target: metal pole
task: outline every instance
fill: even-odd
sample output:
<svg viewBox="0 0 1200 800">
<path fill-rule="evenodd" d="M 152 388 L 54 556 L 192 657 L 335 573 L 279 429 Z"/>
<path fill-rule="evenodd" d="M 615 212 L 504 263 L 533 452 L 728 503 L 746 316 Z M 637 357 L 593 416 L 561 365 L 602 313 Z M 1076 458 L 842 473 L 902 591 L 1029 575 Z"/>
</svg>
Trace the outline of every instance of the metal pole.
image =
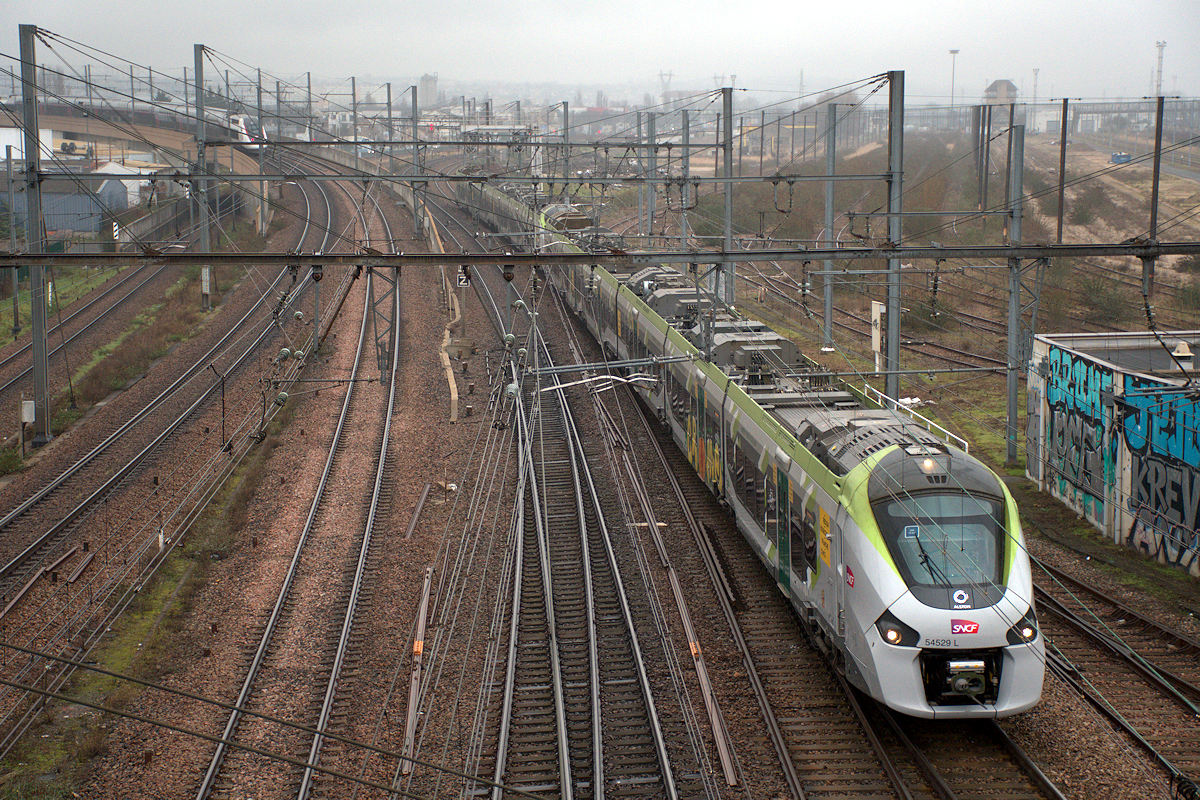
<svg viewBox="0 0 1200 800">
<path fill-rule="evenodd" d="M 738 120 L 737 149 L 737 175 L 740 176 L 744 175 L 743 163 L 745 140 L 744 132 L 745 122 L 744 116 L 739 116 Z"/>
<path fill-rule="evenodd" d="M 188 69 L 185 65 L 183 69 L 183 87 L 185 99 L 185 117 L 191 115 L 191 108 L 188 75 Z M 89 64 L 87 77 L 88 83 L 88 96 L 89 110 L 91 105 L 91 90 L 90 67 Z"/>
<path fill-rule="evenodd" d="M 904 71 L 889 71 L 888 76 L 889 85 L 888 184 L 888 241 L 893 246 L 899 246 L 902 240 L 902 180 L 903 158 L 904 94 Z M 888 258 L 887 312 L 886 394 L 894 398 L 899 397 L 899 364 L 901 300 L 900 258 Z"/>
<path fill-rule="evenodd" d="M 563 101 L 562 105 L 563 115 L 563 174 L 564 178 L 563 191 L 563 203 L 569 203 L 570 153 L 570 138 L 569 105 L 568 101 Z"/>
<path fill-rule="evenodd" d="M 1006 386 L 1007 393 L 1006 464 L 1010 466 L 1016 464 L 1018 456 L 1018 377 L 1021 348 L 1020 343 L 1020 325 L 1021 267 L 1019 259 L 1011 257 L 1008 261 L 1009 271 L 1009 288 L 1007 362 Z M 1012 127 L 1010 141 L 1011 153 L 1007 194 L 1009 198 L 1008 209 L 1009 242 L 1013 244 L 1021 243 L 1023 164 L 1023 145 L 1025 125 Z"/>
<path fill-rule="evenodd" d="M 281 82 L 276 80 L 276 88 L 275 92 L 276 104 L 276 140 L 282 140 L 282 124 L 283 112 L 282 89 Z"/>
<path fill-rule="evenodd" d="M 389 165 L 394 172 L 394 166 L 390 160 L 393 154 L 393 145 L 390 143 L 394 138 L 392 118 L 393 113 L 392 94 L 391 82 L 386 83 L 387 124 L 386 126 L 389 143 L 387 147 L 387 154 L 389 158 Z"/>
<path fill-rule="evenodd" d="M 833 302 L 833 259 L 825 259 L 825 273 L 822 277 L 823 283 L 823 301 L 822 352 L 830 352 L 834 350 L 832 330 Z M 836 160 L 837 103 L 831 103 L 827 105 L 826 158 L 826 170 L 828 175 L 835 174 Z M 826 181 L 825 186 L 825 238 L 827 247 L 834 247 L 835 234 L 833 230 L 834 220 L 835 186 L 833 181 Z"/>
<path fill-rule="evenodd" d="M 266 184 L 260 180 L 258 202 L 259 212 L 258 216 L 259 226 L 259 235 L 266 236 Z M 263 128 L 263 97 L 261 75 L 261 69 L 257 69 L 256 93 L 257 111 L 257 126 L 260 132 Z M 263 172 L 265 144 L 260 142 L 258 149 L 258 164 L 260 172 Z"/>
<path fill-rule="evenodd" d="M 417 144 L 418 138 L 419 112 L 417 86 L 411 84 L 410 88 L 411 132 L 413 144 L 411 161 L 414 174 L 420 174 L 420 150 Z M 415 232 L 420 233 L 423 229 L 423 210 L 420 199 L 419 190 L 423 184 L 415 182 L 412 184 L 413 196 L 413 215 Z"/>
<path fill-rule="evenodd" d="M 655 112 L 649 112 L 647 118 L 647 139 L 650 146 L 648 153 L 647 168 L 651 177 L 657 176 L 656 139 L 656 116 Z M 652 184 L 647 184 L 647 219 L 648 235 L 653 238 L 656 207 L 656 187 Z M 652 246 L 652 238 L 647 242 L 647 246 Z"/>
<path fill-rule="evenodd" d="M 722 108 L 724 119 L 724 134 L 723 149 L 724 153 L 723 176 L 726 180 L 724 184 L 723 233 L 723 248 L 724 254 L 721 264 L 721 277 L 718 283 L 719 297 L 729 304 L 733 305 L 735 298 L 735 268 L 730 256 L 733 246 L 732 218 L 733 214 L 733 143 L 732 139 L 733 119 L 732 87 L 722 87 Z"/>
<path fill-rule="evenodd" d="M 952 75 L 951 82 L 950 105 L 952 111 L 955 104 L 955 88 L 956 66 L 956 60 L 957 54 L 961 51 L 958 49 L 950 49 L 949 53 L 952 57 Z"/>
<path fill-rule="evenodd" d="M 196 173 L 203 173 L 206 168 L 204 150 L 205 141 L 204 118 L 204 44 L 197 44 L 193 48 L 196 70 Z M 200 251 L 207 253 L 213 251 L 209 237 L 210 233 L 208 181 L 201 177 L 197 182 L 200 223 Z M 211 280 L 211 271 L 207 263 L 200 268 L 200 277 L 202 284 L 200 295 L 200 303 L 206 312 L 209 308 L 209 293 L 203 290 Z"/>
<path fill-rule="evenodd" d="M 646 232 L 645 217 L 646 198 L 645 200 L 646 184 L 643 179 L 638 185 L 638 228 L 639 234 L 644 236 Z M 639 145 L 644 144 L 643 127 L 643 112 L 638 111 L 636 115 L 636 140 Z M 638 173 L 644 180 L 645 174 L 645 156 L 644 151 L 638 154 Z"/>
<path fill-rule="evenodd" d="M 147 67 L 148 73 L 148 81 L 150 101 L 152 105 L 155 101 L 155 96 L 153 80 L 153 72 L 152 67 Z"/>
<path fill-rule="evenodd" d="M 358 131 L 357 98 L 356 91 L 356 79 L 353 75 L 351 79 L 352 121 L 352 136 L 355 170 L 359 170 Z"/>
<path fill-rule="evenodd" d="M 759 176 L 762 176 L 764 168 L 765 144 L 765 132 L 766 128 L 765 109 L 760 110 L 760 124 L 759 128 L 760 138 Z"/>
<path fill-rule="evenodd" d="M 1163 123 L 1165 99 L 1160 95 L 1156 99 L 1155 143 L 1154 148 L 1152 180 L 1152 189 L 1150 207 L 1149 239 L 1153 242 L 1157 239 L 1157 224 L 1163 132 Z"/>
<path fill-rule="evenodd" d="M 1008 130 L 1006 160 L 1006 174 L 1011 176 L 1013 152 L 1013 142 L 1015 119 L 1015 103 L 1009 103 L 1009 109 Z M 1010 192 L 1011 186 L 1011 182 L 1006 182 L 1004 203 L 1006 208 L 1008 208 L 1012 198 Z"/>
<path fill-rule="evenodd" d="M 15 190 L 13 174 L 12 145 L 6 145 L 6 168 L 8 192 L 8 221 L 10 234 L 9 239 L 9 246 L 10 252 L 17 252 L 15 204 Z M 14 339 L 19 335 L 21 329 L 19 311 L 19 269 L 14 267 L 11 272 L 12 278 L 13 323 L 12 328 Z"/>
<path fill-rule="evenodd" d="M 130 105 L 131 113 L 135 111 L 135 102 L 136 98 L 135 85 L 134 68 L 131 63 L 129 67 L 130 89 Z"/>
<path fill-rule="evenodd" d="M 720 143 L 722 140 L 721 134 L 722 124 L 722 113 L 717 111 L 714 127 L 714 144 L 713 148 L 714 160 L 714 168 L 713 172 L 714 176 L 720 174 L 720 161 L 722 150 Z"/>
<path fill-rule="evenodd" d="M 1157 224 L 1163 130 L 1164 104 L 1164 97 L 1160 95 L 1156 100 L 1155 144 L 1154 149 L 1150 209 L 1149 239 L 1152 244 L 1157 241 Z M 1156 262 L 1154 258 L 1143 259 L 1143 293 L 1147 303 L 1153 292 L 1153 285 Z"/>
<path fill-rule="evenodd" d="M 1067 121 L 1068 107 L 1068 99 L 1063 97 L 1061 110 L 1060 133 L 1060 150 L 1059 157 L 1057 205 L 1057 231 L 1056 242 L 1061 245 L 1063 234 L 1064 201 L 1065 191 L 1065 168 L 1068 125 Z"/>
<path fill-rule="evenodd" d="M 311 72 L 306 72 L 306 125 L 309 135 L 309 140 L 312 140 L 312 129 L 313 125 L 312 106 Z"/>
<path fill-rule="evenodd" d="M 19 28 L 24 136 L 24 159 L 26 178 L 26 251 L 31 254 L 44 253 L 40 163 L 40 147 L 36 92 L 37 86 L 35 43 L 37 26 L 23 23 Z M 33 444 L 36 448 L 52 440 L 48 378 L 48 362 L 46 330 L 46 304 L 44 266 L 37 265 L 30 267 L 31 297 L 32 352 L 34 379 L 35 420 Z"/>
<path fill-rule="evenodd" d="M 681 173 L 682 178 L 681 191 L 680 237 L 681 247 L 687 248 L 689 235 L 687 212 L 690 195 L 687 181 L 690 173 L 690 125 L 689 112 L 685 109 L 681 113 L 683 156 L 682 154 Z"/>
<path fill-rule="evenodd" d="M 789 161 L 795 161 L 795 135 L 797 112 L 794 110 L 791 115 L 790 141 L 789 156 Z"/>
<path fill-rule="evenodd" d="M 994 106 L 987 104 L 985 108 L 985 115 L 981 172 L 982 180 L 980 188 L 980 211 L 988 209 L 989 195 L 990 163 L 990 155 L 992 120 Z M 981 227 L 986 228 L 986 216 L 982 221 Z"/>
</svg>

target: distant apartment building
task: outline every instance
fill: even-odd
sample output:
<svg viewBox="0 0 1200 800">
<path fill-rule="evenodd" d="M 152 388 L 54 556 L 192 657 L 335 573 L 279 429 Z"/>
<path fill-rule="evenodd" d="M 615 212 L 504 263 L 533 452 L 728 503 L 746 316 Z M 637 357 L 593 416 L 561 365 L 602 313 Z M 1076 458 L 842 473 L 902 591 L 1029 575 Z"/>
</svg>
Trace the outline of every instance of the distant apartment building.
<svg viewBox="0 0 1200 800">
<path fill-rule="evenodd" d="M 420 77 L 418 85 L 418 104 L 421 109 L 427 109 L 435 107 L 438 103 L 438 75 L 435 73 L 431 74 L 425 74 Z"/>
</svg>

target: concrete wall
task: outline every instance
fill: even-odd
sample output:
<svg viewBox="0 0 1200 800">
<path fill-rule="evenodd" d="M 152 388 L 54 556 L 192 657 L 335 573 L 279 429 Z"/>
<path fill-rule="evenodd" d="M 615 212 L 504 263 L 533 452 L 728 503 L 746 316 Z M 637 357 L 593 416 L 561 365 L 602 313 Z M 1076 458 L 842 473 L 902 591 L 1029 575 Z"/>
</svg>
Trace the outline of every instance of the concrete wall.
<svg viewBox="0 0 1200 800">
<path fill-rule="evenodd" d="M 1154 376 L 1124 371 L 1120 367 L 1037 336 L 1028 377 L 1027 476 L 1114 540 L 1200 578 L 1200 397 L 1172 382 Z"/>
</svg>

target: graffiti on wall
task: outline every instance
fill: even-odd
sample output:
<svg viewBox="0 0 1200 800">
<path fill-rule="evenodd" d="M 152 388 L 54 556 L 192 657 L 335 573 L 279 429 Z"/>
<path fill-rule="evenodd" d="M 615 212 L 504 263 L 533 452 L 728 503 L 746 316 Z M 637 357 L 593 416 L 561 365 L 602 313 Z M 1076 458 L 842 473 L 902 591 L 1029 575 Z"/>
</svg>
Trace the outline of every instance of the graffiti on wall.
<svg viewBox="0 0 1200 800">
<path fill-rule="evenodd" d="M 1128 504 L 1134 519 L 1127 536 L 1127 544 L 1152 556 L 1161 562 L 1176 565 L 1200 578 L 1200 400 L 1184 392 L 1170 391 L 1162 383 L 1128 376 L 1121 412 L 1123 437 L 1130 456 L 1131 477 Z"/>
<path fill-rule="evenodd" d="M 1113 484 L 1116 442 L 1114 436 L 1105 446 L 1104 425 L 1101 392 L 1111 390 L 1113 377 L 1111 370 L 1083 356 L 1052 346 L 1048 354 L 1048 375 L 1044 386 L 1048 410 L 1045 453 L 1046 476 L 1051 492 L 1084 515 L 1095 524 L 1102 526 L 1105 497 Z"/>
</svg>

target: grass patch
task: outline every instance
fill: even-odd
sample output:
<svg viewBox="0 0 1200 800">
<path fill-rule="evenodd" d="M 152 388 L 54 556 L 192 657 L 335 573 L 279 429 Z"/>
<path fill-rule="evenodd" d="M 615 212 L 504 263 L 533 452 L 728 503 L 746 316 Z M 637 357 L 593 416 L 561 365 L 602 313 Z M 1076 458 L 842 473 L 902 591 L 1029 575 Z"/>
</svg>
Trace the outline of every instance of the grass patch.
<svg viewBox="0 0 1200 800">
<path fill-rule="evenodd" d="M 56 324 L 59 313 L 64 312 L 68 306 L 106 282 L 116 278 L 125 267 L 115 269 L 100 267 L 56 267 L 53 271 L 53 278 L 50 270 L 46 270 L 46 279 L 54 284 L 54 304 L 47 309 L 48 324 Z M 31 324 L 31 296 L 27 278 L 24 278 L 18 297 L 19 313 L 22 329 L 26 331 Z M 0 282 L 0 299 L 8 300 L 9 304 L 4 310 L 11 310 L 11 277 L 6 274 Z"/>
<path fill-rule="evenodd" d="M 0 475 L 6 475 L 21 469 L 23 465 L 23 461 L 18 447 L 9 447 L 5 448 L 0 448 Z"/>
<path fill-rule="evenodd" d="M 294 417 L 294 405 L 284 407 L 269 424 L 263 440 L 245 458 L 188 533 L 180 547 L 167 558 L 92 655 L 98 667 L 156 682 L 196 655 L 184 629 L 198 592 L 207 584 L 212 566 L 243 546 L 249 505 L 263 485 L 272 455 L 281 442 L 281 434 Z M 109 715 L 57 703 L 50 705 L 0 766 L 0 800 L 52 800 L 76 798 L 88 777 L 90 760 L 106 752 Z M 143 692 L 137 685 L 82 670 L 74 675 L 63 693 L 119 709 L 129 708 Z"/>
</svg>

